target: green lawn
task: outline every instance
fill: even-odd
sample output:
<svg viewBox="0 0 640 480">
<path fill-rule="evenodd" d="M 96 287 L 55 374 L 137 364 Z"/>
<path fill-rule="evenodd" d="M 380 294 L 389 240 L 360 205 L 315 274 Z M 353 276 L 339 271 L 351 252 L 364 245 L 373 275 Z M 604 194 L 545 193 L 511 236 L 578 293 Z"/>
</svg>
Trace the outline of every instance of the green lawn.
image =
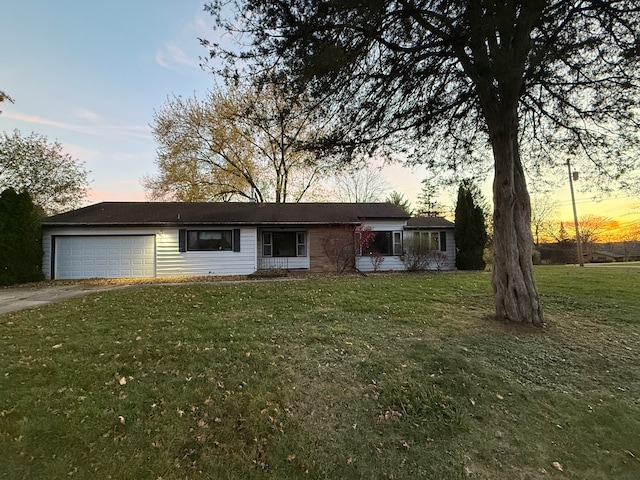
<svg viewBox="0 0 640 480">
<path fill-rule="evenodd" d="M 505 325 L 494 320 L 489 273 L 452 273 L 333 278 L 227 284 L 142 285 L 91 295 L 28 311 L 0 316 L 0 478 L 57 479 L 61 478 L 174 479 L 198 478 L 463 479 L 640 479 L 640 268 L 601 269 L 540 266 L 536 272 L 547 320 L 545 329 Z"/>
</svg>

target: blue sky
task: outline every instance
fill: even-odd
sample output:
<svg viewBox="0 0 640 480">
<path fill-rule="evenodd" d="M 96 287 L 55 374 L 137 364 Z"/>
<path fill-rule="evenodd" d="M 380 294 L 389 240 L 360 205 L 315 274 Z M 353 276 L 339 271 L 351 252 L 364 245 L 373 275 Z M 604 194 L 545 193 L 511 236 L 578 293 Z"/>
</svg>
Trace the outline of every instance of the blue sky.
<svg viewBox="0 0 640 480">
<path fill-rule="evenodd" d="M 153 115 L 171 95 L 201 95 L 214 86 L 215 77 L 199 68 L 199 57 L 207 54 L 197 41 L 198 37 L 212 38 L 214 33 L 210 16 L 202 10 L 203 0 L 74 1 L 70 0 L 4 0 L 0 28 L 0 88 L 15 100 L 15 104 L 3 103 L 0 116 L 0 129 L 10 132 L 17 128 L 25 135 L 36 132 L 63 144 L 65 151 L 86 164 L 91 173 L 90 203 L 105 200 L 143 200 L 145 195 L 139 180 L 143 175 L 154 172 L 155 144 L 149 128 Z"/>
<path fill-rule="evenodd" d="M 3 0 L 0 21 L 0 89 L 15 99 L 15 104 L 3 103 L 0 107 L 0 129 L 9 133 L 18 128 L 25 136 L 34 132 L 61 143 L 65 151 L 84 163 L 90 171 L 90 194 L 86 202 L 146 200 L 140 181 L 143 175 L 155 173 L 155 146 L 150 127 L 154 114 L 171 95 L 203 97 L 215 85 L 216 77 L 200 68 L 200 58 L 208 52 L 198 43 L 198 37 L 217 41 L 212 19 L 203 9 L 204 0 L 112 0 L 108 2 L 91 0 Z M 591 213 L 613 217 L 638 211 L 638 199 L 622 193 L 619 198 L 595 204 L 588 193 L 578 194 L 579 215 Z M 391 165 L 383 170 L 391 189 L 400 191 L 415 204 L 426 170 L 419 168 L 411 170 Z M 571 218 L 568 185 L 561 185 L 555 196 L 559 203 L 559 218 Z M 453 206 L 455 192 L 443 193 L 442 202 Z M 491 198 L 490 178 L 484 187 L 485 197 Z"/>
<path fill-rule="evenodd" d="M 17 128 L 25 135 L 35 132 L 62 143 L 65 151 L 84 163 L 90 171 L 91 183 L 87 202 L 146 200 L 140 180 L 144 175 L 155 173 L 155 146 L 150 127 L 154 111 L 160 109 L 170 95 L 203 97 L 216 83 L 216 77 L 200 68 L 200 57 L 208 54 L 196 39 L 205 38 L 218 41 L 211 16 L 203 11 L 204 0 L 113 0 L 109 2 L 70 0 L 4 0 L 0 30 L 0 89 L 15 99 L 15 104 L 3 103 L 0 116 L 0 129 L 10 132 Z M 392 189 L 399 189 L 414 201 L 421 189 L 420 182 L 425 175 L 418 169 L 410 170 L 391 165 L 384 172 Z"/>
</svg>

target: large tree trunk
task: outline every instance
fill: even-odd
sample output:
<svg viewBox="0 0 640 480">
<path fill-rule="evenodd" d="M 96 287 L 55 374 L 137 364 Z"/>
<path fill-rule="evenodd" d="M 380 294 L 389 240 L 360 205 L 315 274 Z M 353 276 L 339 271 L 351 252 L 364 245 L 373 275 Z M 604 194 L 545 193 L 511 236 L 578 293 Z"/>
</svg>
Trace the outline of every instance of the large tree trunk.
<svg viewBox="0 0 640 480">
<path fill-rule="evenodd" d="M 511 112 L 501 115 L 499 121 L 489 127 L 495 166 L 495 175 L 493 187 L 494 203 L 494 224 L 492 281 L 496 315 L 500 319 L 513 322 L 521 322 L 539 325 L 543 324 L 543 315 L 534 277 L 532 257 L 533 239 L 530 226 L 531 208 L 523 169 L 519 153 L 517 113 L 514 107 Z"/>
</svg>

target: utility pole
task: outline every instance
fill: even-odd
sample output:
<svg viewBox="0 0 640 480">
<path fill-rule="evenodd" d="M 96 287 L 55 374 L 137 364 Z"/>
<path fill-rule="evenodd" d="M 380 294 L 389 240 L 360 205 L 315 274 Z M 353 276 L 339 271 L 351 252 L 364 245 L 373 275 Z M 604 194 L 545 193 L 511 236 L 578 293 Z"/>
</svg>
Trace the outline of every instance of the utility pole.
<svg viewBox="0 0 640 480">
<path fill-rule="evenodd" d="M 573 185 L 573 180 L 578 178 L 578 172 L 572 173 L 569 158 L 566 163 L 568 168 L 569 181 L 571 196 L 574 219 L 574 225 L 576 238 L 577 252 L 579 265 L 584 268 L 584 263 L 582 253 L 582 248 L 577 213 Z"/>
</svg>

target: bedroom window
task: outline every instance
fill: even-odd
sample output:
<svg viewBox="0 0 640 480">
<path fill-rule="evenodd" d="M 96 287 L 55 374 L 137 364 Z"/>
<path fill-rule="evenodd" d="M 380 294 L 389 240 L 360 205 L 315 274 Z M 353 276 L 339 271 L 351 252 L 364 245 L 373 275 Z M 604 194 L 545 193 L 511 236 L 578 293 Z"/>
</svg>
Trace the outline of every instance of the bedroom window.
<svg viewBox="0 0 640 480">
<path fill-rule="evenodd" d="M 306 236 L 306 232 L 263 232 L 262 236 L 263 240 L 262 248 L 264 257 L 304 257 L 307 255 Z"/>
</svg>

